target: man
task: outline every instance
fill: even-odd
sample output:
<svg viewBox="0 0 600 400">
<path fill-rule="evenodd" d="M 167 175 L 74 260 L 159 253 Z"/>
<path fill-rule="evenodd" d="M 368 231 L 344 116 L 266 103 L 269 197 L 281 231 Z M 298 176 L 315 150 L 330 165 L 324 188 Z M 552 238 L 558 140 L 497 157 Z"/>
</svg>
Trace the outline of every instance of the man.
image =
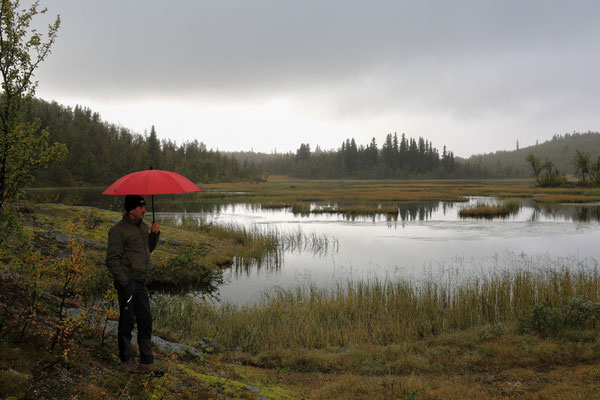
<svg viewBox="0 0 600 400">
<path fill-rule="evenodd" d="M 136 368 L 131 345 L 132 331 L 136 322 L 138 327 L 137 339 L 140 356 L 139 370 L 143 372 L 159 372 L 155 366 L 153 354 L 151 349 L 152 319 L 146 282 L 150 267 L 150 254 L 157 245 L 160 229 L 156 222 L 152 222 L 151 233 L 143 220 L 146 211 L 144 198 L 137 195 L 126 195 L 124 203 L 125 213 L 121 221 L 115 224 L 109 231 L 106 264 L 113 276 L 115 285 L 118 295 L 120 314 L 118 330 L 118 345 L 122 371 L 133 372 Z"/>
</svg>

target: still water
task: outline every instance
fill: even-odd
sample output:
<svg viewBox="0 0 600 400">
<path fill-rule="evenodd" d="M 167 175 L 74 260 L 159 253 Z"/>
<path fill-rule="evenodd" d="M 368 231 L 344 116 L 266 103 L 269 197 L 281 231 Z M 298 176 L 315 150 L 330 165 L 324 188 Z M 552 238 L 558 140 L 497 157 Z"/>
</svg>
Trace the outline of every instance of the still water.
<svg viewBox="0 0 600 400">
<path fill-rule="evenodd" d="M 522 202 L 518 213 L 503 219 L 461 219 L 457 211 L 466 206 L 480 202 L 495 203 L 493 198 L 470 198 L 468 203 L 454 203 L 434 202 L 405 204 L 400 206 L 397 221 L 383 216 L 350 219 L 341 215 L 320 214 L 294 215 L 290 209 L 266 210 L 251 204 L 221 205 L 202 212 L 174 213 L 163 212 L 156 215 L 162 219 L 179 221 L 183 218 L 220 224 L 231 224 L 268 230 L 275 230 L 281 234 L 299 234 L 327 238 L 329 245 L 326 251 L 289 250 L 282 253 L 281 263 L 276 266 L 255 265 L 244 269 L 233 268 L 225 273 L 226 282 L 220 289 L 218 296 L 220 300 L 241 305 L 259 300 L 261 293 L 280 288 L 292 288 L 309 285 L 328 288 L 344 282 L 403 278 L 416 280 L 448 274 L 465 275 L 522 266 L 539 268 L 554 264 L 596 266 L 600 248 L 600 205 L 565 205 L 541 207 L 529 202 Z"/>
</svg>

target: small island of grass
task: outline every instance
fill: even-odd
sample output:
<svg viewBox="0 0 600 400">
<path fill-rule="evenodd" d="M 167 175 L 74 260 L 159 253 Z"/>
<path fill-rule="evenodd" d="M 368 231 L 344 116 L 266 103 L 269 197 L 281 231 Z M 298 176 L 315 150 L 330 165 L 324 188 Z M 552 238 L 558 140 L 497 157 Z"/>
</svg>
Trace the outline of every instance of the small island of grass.
<svg viewBox="0 0 600 400">
<path fill-rule="evenodd" d="M 476 204 L 475 206 L 462 208 L 459 212 L 459 216 L 462 218 L 485 218 L 490 219 L 498 217 L 504 218 L 519 211 L 520 206 L 518 201 L 507 201 L 500 205 L 492 205 L 481 203 Z"/>
</svg>

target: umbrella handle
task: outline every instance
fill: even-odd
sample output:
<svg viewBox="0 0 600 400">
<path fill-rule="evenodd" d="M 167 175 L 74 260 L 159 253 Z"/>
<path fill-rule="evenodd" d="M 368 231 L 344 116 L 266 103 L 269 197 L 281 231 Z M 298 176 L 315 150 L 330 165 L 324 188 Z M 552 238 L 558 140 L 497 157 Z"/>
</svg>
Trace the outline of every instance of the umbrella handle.
<svg viewBox="0 0 600 400">
<path fill-rule="evenodd" d="M 151 195 L 152 203 L 152 213 L 153 221 L 152 220 L 153 224 L 155 221 L 154 204 L 154 195 Z"/>
</svg>

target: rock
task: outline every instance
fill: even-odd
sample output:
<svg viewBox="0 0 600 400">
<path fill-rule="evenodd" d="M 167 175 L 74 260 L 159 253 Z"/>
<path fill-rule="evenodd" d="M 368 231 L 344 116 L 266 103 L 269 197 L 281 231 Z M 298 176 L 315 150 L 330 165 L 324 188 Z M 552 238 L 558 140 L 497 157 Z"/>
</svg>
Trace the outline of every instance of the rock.
<svg viewBox="0 0 600 400">
<path fill-rule="evenodd" d="M 196 346 L 196 348 L 200 350 L 201 352 L 211 354 L 223 352 L 225 349 L 225 347 L 221 345 L 214 339 L 206 338 L 204 338 L 200 340 Z"/>
<path fill-rule="evenodd" d="M 159 238 L 159 243 L 176 245 L 177 246 L 183 246 L 184 244 L 184 242 L 177 240 L 169 238 Z"/>
<path fill-rule="evenodd" d="M 261 391 L 251 385 L 247 385 L 248 389 L 252 391 L 255 395 L 259 395 Z M 260 400 L 272 400 L 268 398 L 263 396 L 257 396 L 257 399 Z"/>
<path fill-rule="evenodd" d="M 72 237 L 68 235 L 65 235 L 59 232 L 54 231 L 52 232 L 43 232 L 36 234 L 41 238 L 64 246 L 68 245 Z M 107 244 L 93 241 L 83 238 L 79 237 L 75 237 L 76 241 L 83 244 L 84 246 L 93 248 L 103 250 L 107 248 Z"/>
<path fill-rule="evenodd" d="M 163 339 L 153 334 L 151 340 L 156 347 L 165 352 L 171 354 L 190 354 L 198 358 L 203 362 L 203 357 L 200 350 L 184 344 L 172 342 Z M 108 320 L 106 327 L 107 332 L 116 335 L 118 330 L 118 322 L 113 320 Z M 83 315 L 83 310 L 76 308 L 67 309 L 67 314 L 73 317 L 78 318 Z M 96 318 L 89 314 L 86 319 L 86 323 L 91 326 L 96 326 Z M 132 343 L 137 343 L 137 333 L 135 329 L 132 333 Z"/>
</svg>

